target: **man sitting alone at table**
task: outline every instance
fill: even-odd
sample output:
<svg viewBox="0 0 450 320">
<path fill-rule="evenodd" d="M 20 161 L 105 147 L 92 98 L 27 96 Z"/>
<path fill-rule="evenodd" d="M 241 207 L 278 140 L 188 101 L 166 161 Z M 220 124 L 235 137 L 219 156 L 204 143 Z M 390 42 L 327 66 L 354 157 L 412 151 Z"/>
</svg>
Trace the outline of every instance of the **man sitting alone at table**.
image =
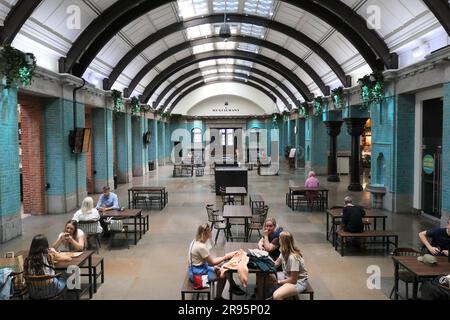
<svg viewBox="0 0 450 320">
<path fill-rule="evenodd" d="M 437 256 L 441 255 L 445 256 L 449 256 L 450 242 L 450 219 L 448 219 L 446 227 L 442 228 L 436 228 L 421 232 L 419 235 L 421 241 L 426 247 L 431 254 Z"/>
<path fill-rule="evenodd" d="M 120 210 L 119 204 L 118 202 L 118 198 L 116 194 L 110 191 L 110 187 L 109 186 L 105 186 L 104 188 L 103 186 L 103 192 L 98 201 L 96 208 L 99 211 L 100 215 L 101 215 L 108 211 L 115 210 Z M 108 227 L 104 219 L 100 219 L 100 222 L 102 227 L 105 232 L 107 232 L 108 228 Z"/>
<path fill-rule="evenodd" d="M 363 218 L 366 214 L 363 208 L 353 205 L 353 201 L 351 197 L 347 196 L 344 200 L 343 216 L 342 221 L 342 227 L 343 231 L 351 233 L 360 233 L 364 231 L 364 227 Z"/>
</svg>

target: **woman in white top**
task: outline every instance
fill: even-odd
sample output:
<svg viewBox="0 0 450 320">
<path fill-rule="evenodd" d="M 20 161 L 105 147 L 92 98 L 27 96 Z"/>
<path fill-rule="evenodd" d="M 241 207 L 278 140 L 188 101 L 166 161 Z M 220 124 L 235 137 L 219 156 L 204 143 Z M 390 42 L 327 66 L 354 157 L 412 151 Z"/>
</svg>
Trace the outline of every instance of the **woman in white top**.
<svg viewBox="0 0 450 320">
<path fill-rule="evenodd" d="M 76 220 L 68 221 L 65 227 L 64 232 L 60 233 L 57 240 L 51 247 L 55 248 L 57 251 L 60 246 L 63 246 L 63 251 L 83 251 L 85 246 L 85 236 L 84 232 L 80 229 L 78 229 L 78 224 Z"/>
<path fill-rule="evenodd" d="M 99 221 L 100 217 L 98 210 L 94 207 L 94 203 L 93 198 L 89 197 L 87 197 L 83 200 L 82 204 L 81 209 L 77 211 L 74 215 L 72 219 L 78 222 L 81 221 Z M 101 227 L 100 222 L 97 222 L 97 233 L 101 233 L 103 232 L 103 228 Z"/>
<path fill-rule="evenodd" d="M 279 237 L 281 255 L 275 262 L 276 266 L 282 265 L 283 272 L 278 273 L 278 279 L 277 284 L 279 287 L 273 294 L 273 300 L 282 300 L 297 295 L 302 292 L 305 291 L 308 286 L 308 273 L 306 269 L 303 257 L 299 249 L 295 246 L 292 234 L 284 230 Z"/>
</svg>

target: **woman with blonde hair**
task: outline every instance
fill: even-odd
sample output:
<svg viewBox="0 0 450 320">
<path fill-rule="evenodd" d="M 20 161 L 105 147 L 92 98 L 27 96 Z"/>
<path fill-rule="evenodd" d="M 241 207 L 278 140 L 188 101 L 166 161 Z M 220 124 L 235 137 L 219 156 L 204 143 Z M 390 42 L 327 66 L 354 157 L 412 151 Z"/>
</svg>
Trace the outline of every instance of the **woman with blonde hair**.
<svg viewBox="0 0 450 320">
<path fill-rule="evenodd" d="M 99 221 L 100 217 L 98 210 L 94 207 L 94 202 L 92 197 L 85 197 L 82 203 L 81 209 L 77 211 L 74 215 L 72 219 L 78 222 L 81 221 Z M 97 233 L 102 233 L 103 229 L 100 224 L 100 222 L 98 222 L 97 229 Z"/>
<path fill-rule="evenodd" d="M 211 227 L 206 223 L 198 227 L 195 239 L 192 242 L 189 249 L 188 259 L 189 267 L 189 278 L 193 283 L 193 275 L 203 275 L 208 274 L 208 281 L 210 282 L 218 280 L 216 295 L 216 299 L 222 299 L 222 293 L 226 283 L 226 278 L 219 278 L 216 272 L 220 272 L 218 266 L 227 260 L 230 260 L 237 252 L 231 252 L 222 257 L 212 257 L 210 253 L 211 246 L 210 242 L 212 235 Z M 233 280 L 230 280 L 230 290 L 232 293 L 240 295 L 245 294 Z"/>
<path fill-rule="evenodd" d="M 302 292 L 305 291 L 308 286 L 308 273 L 306 269 L 302 253 L 300 251 L 295 245 L 293 237 L 291 233 L 284 230 L 280 235 L 279 239 L 280 241 L 280 249 L 281 253 L 275 264 L 277 267 L 281 265 L 283 271 L 278 273 L 278 279 L 276 283 L 279 287 L 273 294 L 273 300 L 282 300 L 297 295 Z"/>
</svg>

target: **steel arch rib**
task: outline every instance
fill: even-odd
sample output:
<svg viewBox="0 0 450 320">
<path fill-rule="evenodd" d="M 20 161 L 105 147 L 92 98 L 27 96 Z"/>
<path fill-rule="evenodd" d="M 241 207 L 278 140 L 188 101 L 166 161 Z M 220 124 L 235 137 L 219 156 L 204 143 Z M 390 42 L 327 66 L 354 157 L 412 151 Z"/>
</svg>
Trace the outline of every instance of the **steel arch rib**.
<svg viewBox="0 0 450 320">
<path fill-rule="evenodd" d="M 313 80 L 325 96 L 329 95 L 330 91 L 316 71 L 304 61 L 290 51 L 271 42 L 253 37 L 241 36 L 232 36 L 227 41 L 246 43 L 257 45 L 276 52 L 281 55 L 287 58 L 293 62 L 307 73 L 309 77 Z M 129 86 L 130 90 L 133 91 L 138 84 L 145 76 L 147 74 L 161 62 L 182 51 L 198 45 L 213 43 L 223 42 L 223 39 L 218 36 L 212 36 L 214 37 L 203 38 L 185 42 L 171 48 L 154 59 L 144 66 L 133 79 Z M 108 85 L 103 89 L 110 90 L 111 86 L 116 79 L 118 74 L 114 72 L 110 74 L 114 77 L 107 78 Z"/>
<path fill-rule="evenodd" d="M 219 69 L 223 66 L 228 66 L 226 65 L 216 65 L 214 66 L 208 66 L 192 70 L 182 75 L 178 78 L 171 82 L 161 93 L 158 97 L 155 102 L 156 106 L 159 106 L 161 102 L 171 89 L 170 85 L 175 85 L 199 73 L 211 70 Z M 297 102 L 297 99 L 293 93 L 280 81 L 274 77 L 268 74 L 261 70 L 242 65 L 234 65 L 233 68 L 254 73 L 255 74 L 265 77 L 268 80 L 272 82 L 288 95 L 288 97 L 292 100 L 294 104 Z"/>
<path fill-rule="evenodd" d="M 148 101 L 158 87 L 178 71 L 193 64 L 213 58 L 219 59 L 224 58 L 231 58 L 245 60 L 260 64 L 268 68 L 280 71 L 300 93 L 306 101 L 311 101 L 313 97 L 307 86 L 290 70 L 281 64 L 273 60 L 263 56 L 242 51 L 231 50 L 227 51 L 212 51 L 195 55 L 189 56 L 173 64 L 165 69 L 148 84 L 142 96 L 143 97 L 142 101 Z"/>
<path fill-rule="evenodd" d="M 150 1 L 140 0 L 141 4 L 130 10 L 126 10 L 123 15 L 115 19 L 109 19 L 108 16 L 102 14 L 95 20 L 103 18 L 104 23 L 99 30 L 104 30 L 99 32 L 95 37 L 95 41 L 88 46 L 84 53 L 82 49 L 78 49 L 78 57 L 75 53 L 71 60 L 75 61 L 80 60 L 80 67 L 73 70 L 75 75 L 82 74 L 87 67 L 106 43 L 125 26 L 131 22 L 159 6 L 173 2 L 168 0 Z M 337 15 L 328 8 L 310 0 L 291 1 L 281 0 L 311 13 L 328 23 L 346 37 L 348 41 L 353 44 L 373 70 L 380 69 L 380 65 L 377 61 L 377 57 L 371 47 L 375 48 L 379 47 L 379 44 L 373 43 L 372 39 L 365 39 L 352 29 L 351 25 L 352 21 L 347 21 L 348 17 L 342 12 L 338 10 Z M 351 16 L 352 20 L 361 18 L 357 13 L 353 12 Z M 66 67 L 66 72 L 71 69 Z M 84 47 L 77 43 L 78 47 Z M 122 3 L 127 0 L 121 0 Z M 364 29 L 368 29 L 366 25 Z M 386 67 L 390 67 L 387 63 Z"/>
<path fill-rule="evenodd" d="M 446 0 L 423 0 L 424 2 L 433 13 L 439 21 L 446 31 L 449 36 L 450 36 L 450 3 Z"/>
<path fill-rule="evenodd" d="M 165 110 L 172 100 L 184 90 L 188 87 L 200 81 L 216 76 L 227 75 L 231 75 L 242 78 L 246 78 L 250 81 L 255 82 L 268 89 L 272 92 L 277 96 L 278 96 L 285 106 L 289 109 L 289 104 L 286 98 L 281 94 L 279 90 L 276 89 L 271 85 L 265 82 L 261 79 L 257 78 L 253 76 L 248 76 L 245 74 L 237 72 L 230 73 L 220 73 L 209 75 L 205 77 L 201 76 L 194 78 L 190 80 L 175 90 L 167 99 L 162 109 Z M 229 80 L 232 81 L 234 80 Z"/>
<path fill-rule="evenodd" d="M 220 80 L 216 80 L 218 81 L 211 81 L 207 83 L 203 82 L 201 82 L 195 85 L 188 89 L 175 100 L 171 107 L 172 111 L 173 110 L 172 106 L 176 106 L 183 98 L 192 92 L 202 87 L 203 86 L 218 83 L 227 83 L 231 81 Z M 232 82 L 236 82 L 253 87 L 258 90 L 262 92 L 269 97 L 272 101 L 276 102 L 276 98 L 272 95 L 268 91 L 256 84 L 250 82 L 246 82 L 242 80 L 236 79 Z"/>
<path fill-rule="evenodd" d="M 302 33 L 294 29 L 277 22 L 264 19 L 260 17 L 246 16 L 231 14 L 227 16 L 230 22 L 243 23 L 252 23 L 256 25 L 265 26 L 271 29 L 287 35 L 311 49 L 316 54 L 330 67 L 344 86 L 350 85 L 348 78 L 339 64 L 329 53 L 313 40 Z M 161 29 L 147 37 L 130 50 L 118 63 L 114 68 L 108 78 L 108 84 L 105 89 L 109 90 L 126 67 L 141 53 L 156 42 L 173 33 L 184 30 L 186 28 L 206 24 L 220 23 L 223 19 L 223 15 L 212 15 L 206 17 L 196 18 L 173 24 Z M 244 37 L 252 40 L 252 37 Z M 314 79 L 311 73 L 310 77 Z M 266 40 L 269 43 L 276 45 Z M 307 63 L 300 59 L 305 64 Z M 309 71 L 305 69 L 309 74 Z M 315 81 L 319 83 L 317 79 Z"/>
<path fill-rule="evenodd" d="M 34 11 L 40 4 L 43 0 L 19 0 L 9 12 L 5 19 L 2 27 L 0 27 L 0 40 L 3 45 L 10 45 L 24 24 Z"/>
</svg>

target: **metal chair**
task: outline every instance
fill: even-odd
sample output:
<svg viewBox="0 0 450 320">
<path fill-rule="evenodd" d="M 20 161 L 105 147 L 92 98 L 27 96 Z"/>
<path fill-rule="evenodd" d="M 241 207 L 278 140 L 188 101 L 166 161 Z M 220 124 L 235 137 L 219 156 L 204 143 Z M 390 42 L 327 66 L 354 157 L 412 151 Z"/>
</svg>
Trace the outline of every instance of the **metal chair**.
<svg viewBox="0 0 450 320">
<path fill-rule="evenodd" d="M 226 195 L 226 188 L 224 187 L 219 187 L 219 191 L 221 195 L 222 199 L 223 205 L 235 205 L 235 200 L 234 196 L 228 195 Z"/>
<path fill-rule="evenodd" d="M 96 245 L 95 250 L 97 254 L 100 247 L 101 249 L 100 237 L 101 233 L 98 233 L 98 229 L 99 221 L 97 220 L 93 220 L 91 221 L 79 221 L 78 223 L 78 227 L 82 230 L 83 230 L 86 236 L 87 244 L 87 248 L 91 250 L 90 246 L 91 244 L 90 239 L 95 239 L 97 247 Z"/>
<path fill-rule="evenodd" d="M 211 204 L 206 206 L 206 208 L 208 216 L 208 220 L 211 224 L 211 228 L 212 230 L 216 229 L 217 231 L 214 245 L 216 245 L 217 241 L 220 231 L 223 231 L 225 236 L 226 236 L 226 225 L 224 222 L 224 218 L 220 215 L 220 211 L 214 209 L 214 205 L 211 205 Z"/>
<path fill-rule="evenodd" d="M 260 232 L 264 227 L 265 220 L 267 219 L 268 212 L 269 208 L 266 204 L 264 207 L 258 208 L 254 208 L 252 213 L 252 217 L 249 229 L 249 238 L 250 240 L 251 236 L 253 230 L 257 230 L 259 235 L 259 237 L 261 237 L 261 233 Z"/>
<path fill-rule="evenodd" d="M 63 296 L 66 290 L 66 286 L 62 290 L 58 290 L 55 282 L 61 278 L 61 274 L 59 273 L 55 275 L 24 275 L 26 285 L 28 289 L 28 297 L 33 300 L 51 300 L 63 298 Z"/>
<path fill-rule="evenodd" d="M 125 238 L 127 245 L 128 250 L 129 249 L 128 234 L 128 226 L 123 224 L 122 220 L 117 220 L 111 219 L 109 222 L 109 228 L 110 236 L 108 245 L 108 249 L 111 250 L 112 243 L 116 234 L 120 234 L 124 233 L 125 234 Z"/>
<path fill-rule="evenodd" d="M 399 280 L 405 282 L 406 294 L 406 300 L 408 300 L 409 294 L 409 283 L 413 283 L 414 281 L 414 275 L 409 271 L 403 267 L 399 265 Z M 421 255 L 421 252 L 413 248 L 395 248 L 391 254 L 393 256 L 410 256 L 417 257 Z M 394 285 L 389 296 L 390 300 L 395 291 L 395 283 Z"/>
</svg>

